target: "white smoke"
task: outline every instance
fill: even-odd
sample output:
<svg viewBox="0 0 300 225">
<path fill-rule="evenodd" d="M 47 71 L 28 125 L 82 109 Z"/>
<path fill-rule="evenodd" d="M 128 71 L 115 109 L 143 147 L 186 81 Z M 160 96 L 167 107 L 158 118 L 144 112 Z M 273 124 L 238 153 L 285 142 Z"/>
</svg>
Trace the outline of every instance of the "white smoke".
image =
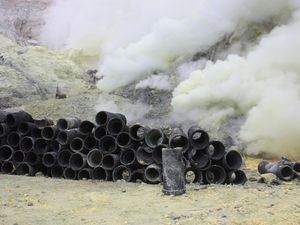
<svg viewBox="0 0 300 225">
<path fill-rule="evenodd" d="M 241 128 L 239 135 L 240 140 L 247 145 L 247 153 L 254 154 L 264 152 L 274 156 L 287 156 L 300 159 L 300 147 L 298 139 L 300 135 L 300 114 L 298 113 L 300 109 L 300 65 L 299 61 L 300 53 L 300 11 L 297 10 L 288 24 L 277 27 L 268 35 L 264 37 L 256 48 L 245 57 L 234 55 L 229 56 L 227 60 L 214 63 L 208 63 L 205 69 L 193 72 L 190 78 L 180 84 L 174 92 L 174 97 L 172 103 L 175 111 L 190 110 L 198 109 L 201 114 L 200 121 L 207 126 L 218 123 L 221 124 L 228 118 L 243 115 L 247 115 L 246 121 Z M 298 7 L 300 1 L 294 1 L 294 8 Z"/>
<path fill-rule="evenodd" d="M 153 75 L 146 79 L 141 81 L 136 84 L 136 89 L 150 88 L 154 89 L 163 90 L 172 90 L 172 83 L 168 75 L 160 74 L 158 75 Z"/>
<path fill-rule="evenodd" d="M 163 0 L 142 1 L 138 0 L 91 0 L 87 1 L 75 0 L 54 0 L 45 19 L 46 23 L 42 31 L 40 40 L 45 44 L 56 49 L 79 49 L 84 56 L 97 58 L 99 64 L 98 75 L 104 77 L 96 84 L 101 90 L 110 91 L 131 83 L 137 81 L 136 89 L 146 87 L 170 90 L 174 84 L 172 77 L 166 77 L 170 73 L 176 76 L 175 82 L 181 82 L 174 92 L 173 105 L 175 113 L 183 112 L 188 118 L 196 120 L 209 129 L 217 129 L 224 123 L 237 118 L 242 127 L 237 135 L 241 142 L 247 144 L 247 152 L 255 154 L 263 151 L 278 156 L 283 153 L 295 158 L 300 158 L 296 140 L 300 133 L 296 125 L 300 121 L 297 111 L 299 107 L 299 57 L 299 17 L 297 13 L 299 0 Z M 278 25 L 271 33 L 263 38 L 258 46 L 252 49 L 248 46 L 245 51 L 252 51 L 245 56 L 231 55 L 225 60 L 212 63 L 203 58 L 196 62 L 188 62 L 195 53 L 203 52 L 240 28 L 246 28 L 251 23 L 262 23 L 271 21 Z M 224 58 L 229 52 L 238 52 L 242 47 L 237 43 L 227 51 L 219 54 Z M 117 107 L 119 103 L 104 105 L 107 109 L 123 110 Z M 241 122 L 240 118 L 245 118 L 245 123 Z M 289 23 L 284 25 L 291 16 Z"/>
</svg>

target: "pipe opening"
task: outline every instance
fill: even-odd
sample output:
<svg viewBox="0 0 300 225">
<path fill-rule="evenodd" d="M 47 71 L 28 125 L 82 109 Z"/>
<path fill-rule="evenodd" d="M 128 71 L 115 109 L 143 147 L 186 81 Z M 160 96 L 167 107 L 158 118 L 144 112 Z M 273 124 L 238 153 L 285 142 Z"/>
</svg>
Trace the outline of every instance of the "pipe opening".
<svg viewBox="0 0 300 225">
<path fill-rule="evenodd" d="M 227 153 L 224 159 L 225 159 L 227 165 L 230 169 L 235 170 L 239 169 L 241 167 L 242 161 L 241 155 L 237 152 L 235 151 L 231 151 Z"/>
<path fill-rule="evenodd" d="M 102 164 L 105 169 L 113 169 L 115 164 L 115 158 L 114 160 L 113 156 L 109 155 L 106 155 L 103 157 Z"/>
<path fill-rule="evenodd" d="M 73 154 L 72 154 L 70 158 L 70 165 L 72 169 L 77 170 L 81 169 L 84 165 L 84 161 L 83 157 L 79 154 L 75 154 L 77 153 Z"/>
<path fill-rule="evenodd" d="M 10 133 L 7 137 L 7 143 L 12 146 L 15 147 L 17 147 L 18 146 L 20 141 L 20 137 L 18 133 L 17 132 L 14 132 Z"/>
<path fill-rule="evenodd" d="M 293 166 L 294 171 L 298 173 L 300 173 L 300 163 L 295 163 Z"/>
<path fill-rule="evenodd" d="M 206 179 L 208 183 L 215 184 L 221 184 L 225 182 L 226 177 L 226 173 L 224 169 L 222 167 L 218 166 L 211 166 L 206 172 Z"/>
<path fill-rule="evenodd" d="M 107 125 L 107 129 L 110 134 L 115 135 L 119 134 L 124 128 L 124 124 L 122 120 L 117 118 L 114 118 L 110 120 Z"/>
<path fill-rule="evenodd" d="M 20 144 L 20 149 L 24 151 L 25 152 L 27 152 L 33 149 L 34 143 L 33 139 L 29 137 L 23 137 L 25 138 L 21 139 Z"/>
<path fill-rule="evenodd" d="M 159 130 L 153 129 L 151 130 L 150 130 L 146 136 L 146 142 L 149 147 L 153 147 L 153 148 L 158 145 L 161 144 L 162 144 L 164 136 L 162 132 Z"/>
<path fill-rule="evenodd" d="M 50 154 L 46 153 L 45 155 L 44 153 L 43 160 L 42 158 L 43 164 L 47 167 L 51 167 L 55 164 L 56 160 L 54 156 L 52 155 L 54 154 Z"/>
<path fill-rule="evenodd" d="M 294 176 L 294 172 L 291 167 L 287 166 L 284 166 L 280 171 L 280 172 L 282 179 L 289 180 L 293 178 Z"/>
<path fill-rule="evenodd" d="M 127 167 L 123 166 L 120 166 L 116 168 L 113 172 L 113 179 L 114 181 L 121 180 L 129 181 L 130 179 L 131 172 L 130 171 Z"/>
<path fill-rule="evenodd" d="M 121 154 L 120 160 L 122 164 L 126 165 L 130 165 L 130 164 L 134 163 L 135 159 L 135 154 L 134 150 L 129 149 L 124 151 Z"/>
<path fill-rule="evenodd" d="M 108 117 L 107 118 L 107 113 L 103 111 L 101 111 L 97 113 L 95 119 L 97 124 L 101 126 L 102 126 L 106 125 Z"/>
<path fill-rule="evenodd" d="M 46 152 L 47 152 L 48 148 L 48 145 L 46 140 L 42 139 L 37 139 L 34 144 L 34 149 L 38 154 L 42 154 Z"/>
<path fill-rule="evenodd" d="M 12 158 L 13 160 L 14 161 L 18 163 L 20 163 L 24 161 L 25 157 L 24 153 L 21 151 L 15 151 L 13 154 Z"/>
<path fill-rule="evenodd" d="M 159 180 L 160 176 L 160 172 L 155 168 L 146 168 L 145 173 L 145 175 L 148 181 L 149 180 L 150 182 L 154 182 L 158 180 Z"/>
<path fill-rule="evenodd" d="M 32 152 L 28 152 L 26 155 L 25 160 L 31 165 L 35 165 L 39 162 L 39 158 L 36 153 Z"/>
<path fill-rule="evenodd" d="M 141 170 L 137 170 L 133 172 L 131 178 L 131 180 L 129 181 L 136 183 L 140 183 L 145 181 L 144 176 L 144 172 Z"/>
<path fill-rule="evenodd" d="M 86 121 L 82 121 L 79 127 L 79 131 L 84 134 L 88 134 L 92 132 L 94 128 L 94 124 L 92 122 L 85 120 Z"/>
<path fill-rule="evenodd" d="M 60 131 L 57 136 L 57 139 L 59 143 L 63 144 L 67 144 L 68 140 L 68 135 L 66 131 Z"/>
<path fill-rule="evenodd" d="M 16 169 L 17 176 L 18 175 L 29 175 L 30 171 L 30 166 L 26 163 L 21 163 L 21 165 L 20 163 Z"/>
<path fill-rule="evenodd" d="M 9 160 L 12 156 L 14 152 L 13 148 L 12 148 L 9 146 L 2 146 L 0 149 L 0 160 L 5 161 Z"/>
<path fill-rule="evenodd" d="M 136 157 L 138 162 L 142 165 L 150 165 L 154 161 L 152 156 L 152 152 L 149 152 L 145 150 L 146 147 L 145 146 L 141 146 L 141 148 L 140 146 L 136 152 Z"/>
<path fill-rule="evenodd" d="M 186 170 L 184 174 L 185 178 L 185 182 L 189 184 L 193 183 L 197 183 L 199 180 L 199 179 L 198 175 L 194 169 L 190 168 Z"/>
<path fill-rule="evenodd" d="M 54 128 L 50 127 L 46 127 L 42 129 L 42 133 L 41 134 L 44 139 L 49 140 L 53 139 L 55 136 L 55 132 Z"/>
<path fill-rule="evenodd" d="M 83 169 L 79 171 L 77 176 L 78 180 L 87 179 L 91 179 L 90 174 L 88 169 Z"/>
<path fill-rule="evenodd" d="M 203 154 L 204 153 L 200 150 L 193 149 L 190 154 L 191 154 L 190 159 L 191 159 L 191 163 L 195 166 L 199 168 L 202 168 L 208 165 L 209 161 L 209 159 L 207 155 Z"/>
<path fill-rule="evenodd" d="M 93 179 L 98 180 L 106 180 L 108 179 L 108 175 L 106 170 L 104 168 L 100 167 L 96 167 L 93 171 L 93 176 L 92 174 Z"/>
<path fill-rule="evenodd" d="M 51 168 L 51 176 L 55 178 L 59 178 L 63 176 L 63 168 L 59 166 L 55 166 Z"/>
<path fill-rule="evenodd" d="M 105 152 L 111 152 L 115 151 L 117 147 L 116 142 L 114 137 L 110 136 L 107 136 L 103 137 L 100 141 L 100 149 L 104 151 Z"/>
<path fill-rule="evenodd" d="M 2 168 L 2 172 L 8 174 L 12 173 L 14 170 L 14 166 L 12 162 L 6 161 L 4 163 L 3 161 Z"/>
<path fill-rule="evenodd" d="M 63 173 L 64 178 L 69 179 L 74 179 L 72 180 L 76 179 L 76 171 L 75 171 L 71 168 L 65 168 L 65 169 Z"/>
<path fill-rule="evenodd" d="M 69 164 L 70 158 L 72 154 L 69 150 L 63 150 L 59 152 L 58 151 L 57 160 L 57 161 L 60 166 L 67 167 Z"/>
<path fill-rule="evenodd" d="M 84 143 L 82 139 L 77 137 L 78 138 L 74 138 L 71 142 L 70 146 L 73 151 L 81 151 L 83 149 L 84 145 Z"/>
<path fill-rule="evenodd" d="M 56 125 L 58 129 L 65 130 L 69 129 L 68 128 L 68 121 L 67 120 L 62 118 L 63 119 L 60 119 L 57 121 L 57 125 Z"/>
<path fill-rule="evenodd" d="M 230 178 L 229 177 L 230 183 L 238 185 L 239 184 L 243 185 L 247 180 L 247 178 L 244 172 L 240 170 L 239 170 L 232 172 Z"/>
<path fill-rule="evenodd" d="M 97 127 L 94 132 L 94 137 L 99 140 L 106 135 L 106 129 L 103 127 Z"/>
<path fill-rule="evenodd" d="M 95 140 L 94 136 L 90 135 L 89 136 L 85 138 L 84 143 L 85 148 L 90 149 L 92 149 L 96 147 L 97 143 L 96 138 Z"/>
<path fill-rule="evenodd" d="M 124 133 L 120 133 L 117 137 L 117 139 L 116 139 L 119 146 L 123 147 L 129 145 L 131 141 L 130 137 L 128 133 L 122 132 Z"/>
<path fill-rule="evenodd" d="M 34 138 L 40 138 L 41 137 L 41 133 L 42 129 L 37 127 L 36 127 L 32 129 L 31 132 L 31 136 Z"/>
<path fill-rule="evenodd" d="M 225 147 L 222 142 L 216 141 L 212 141 L 209 145 L 207 149 L 206 150 L 207 153 L 212 159 L 217 160 L 221 160 L 225 153 Z"/>
<path fill-rule="evenodd" d="M 89 152 L 87 158 L 88 164 L 92 167 L 96 167 L 100 165 L 102 161 L 103 156 L 101 152 L 98 150 L 93 150 Z"/>
</svg>

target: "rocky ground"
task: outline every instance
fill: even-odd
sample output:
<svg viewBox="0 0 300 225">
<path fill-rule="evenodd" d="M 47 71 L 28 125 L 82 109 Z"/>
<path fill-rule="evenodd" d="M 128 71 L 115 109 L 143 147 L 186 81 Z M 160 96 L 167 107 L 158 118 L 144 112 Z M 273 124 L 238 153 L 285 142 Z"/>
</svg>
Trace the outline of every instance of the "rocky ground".
<svg viewBox="0 0 300 225">
<path fill-rule="evenodd" d="M 0 175 L 0 224 L 10 225 L 37 224 L 49 225 L 60 224 L 189 224 L 261 224 L 300 224 L 300 205 L 299 201 L 300 191 L 300 181 L 286 182 L 277 186 L 266 183 L 258 183 L 259 176 L 255 171 L 258 160 L 249 158 L 246 161 L 246 170 L 250 181 L 243 186 L 217 185 L 200 186 L 196 185 L 187 185 L 187 193 L 179 197 L 169 196 L 164 196 L 161 191 L 161 185 L 136 184 L 132 183 L 116 182 L 75 181 L 40 177 L 32 177 L 5 175 Z"/>
</svg>

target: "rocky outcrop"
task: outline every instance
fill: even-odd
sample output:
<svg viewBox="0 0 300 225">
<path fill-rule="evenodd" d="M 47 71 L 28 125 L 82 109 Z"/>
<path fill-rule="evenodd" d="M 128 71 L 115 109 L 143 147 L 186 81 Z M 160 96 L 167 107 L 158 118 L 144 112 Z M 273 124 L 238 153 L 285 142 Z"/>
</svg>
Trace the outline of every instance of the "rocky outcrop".
<svg viewBox="0 0 300 225">
<path fill-rule="evenodd" d="M 0 108 L 5 108 L 17 106 L 25 104 L 34 100 L 44 100 L 55 97 L 56 89 L 58 87 L 64 91 L 68 96 L 85 86 L 84 75 L 85 74 L 84 69 L 79 66 L 62 53 L 49 50 L 43 47 L 37 46 L 30 46 L 22 47 L 16 44 L 0 35 Z"/>
</svg>

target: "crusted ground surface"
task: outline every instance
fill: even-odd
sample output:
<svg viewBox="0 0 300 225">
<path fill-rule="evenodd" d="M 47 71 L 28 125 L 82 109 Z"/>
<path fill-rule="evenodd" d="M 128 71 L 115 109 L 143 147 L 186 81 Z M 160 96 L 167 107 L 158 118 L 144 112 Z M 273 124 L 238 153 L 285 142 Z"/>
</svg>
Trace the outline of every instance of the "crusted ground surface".
<svg viewBox="0 0 300 225">
<path fill-rule="evenodd" d="M 58 224 L 244 224 L 300 224 L 300 205 L 299 201 L 300 189 L 300 182 L 296 181 L 275 186 L 263 183 L 257 183 L 256 178 L 259 178 L 254 169 L 259 160 L 247 159 L 246 164 L 246 170 L 250 181 L 244 186 L 216 185 L 205 186 L 187 185 L 187 194 L 178 197 L 164 196 L 161 191 L 161 185 L 136 184 L 120 182 L 116 183 L 110 182 L 77 181 L 39 177 L 30 177 L 6 175 L 0 175 L 0 224 L 47 224 L 51 225 Z"/>
</svg>

